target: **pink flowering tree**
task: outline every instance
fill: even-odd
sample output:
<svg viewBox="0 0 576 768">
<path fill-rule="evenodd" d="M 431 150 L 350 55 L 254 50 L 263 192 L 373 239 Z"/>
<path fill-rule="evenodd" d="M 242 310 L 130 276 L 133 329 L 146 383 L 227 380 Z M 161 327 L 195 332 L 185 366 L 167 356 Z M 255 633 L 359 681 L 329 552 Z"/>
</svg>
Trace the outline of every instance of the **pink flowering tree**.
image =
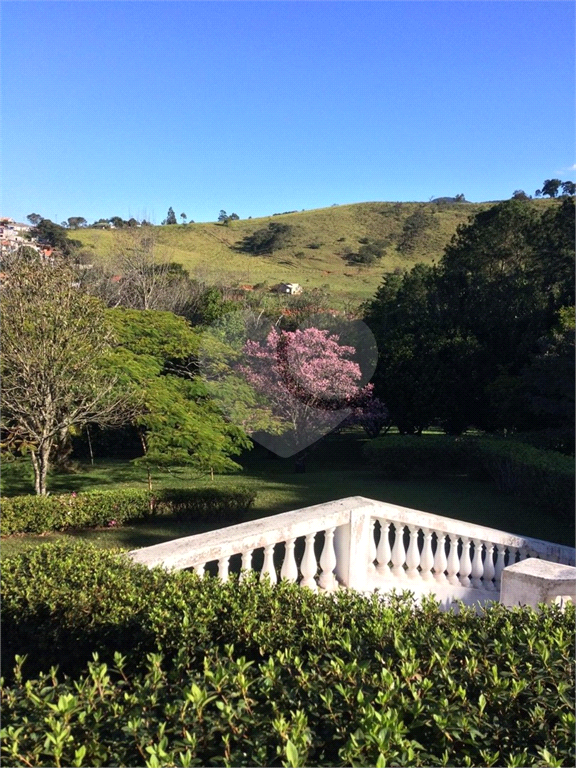
<svg viewBox="0 0 576 768">
<path fill-rule="evenodd" d="M 359 365 L 352 359 L 356 351 L 353 347 L 340 344 L 338 335 L 313 327 L 289 332 L 272 328 L 263 342 L 247 341 L 243 351 L 243 362 L 238 371 L 263 400 L 273 415 L 283 423 L 285 428 L 282 434 L 254 433 L 255 439 L 280 456 L 297 455 L 297 470 L 304 471 L 304 457 L 307 448 L 333 429 L 367 398 L 371 387 L 362 387 L 362 372 Z"/>
</svg>

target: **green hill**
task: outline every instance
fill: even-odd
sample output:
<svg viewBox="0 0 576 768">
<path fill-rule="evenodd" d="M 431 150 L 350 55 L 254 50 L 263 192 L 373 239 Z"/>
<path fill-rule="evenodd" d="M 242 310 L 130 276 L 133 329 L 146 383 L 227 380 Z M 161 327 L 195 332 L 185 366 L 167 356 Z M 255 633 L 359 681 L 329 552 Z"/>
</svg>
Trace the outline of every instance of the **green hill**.
<svg viewBox="0 0 576 768">
<path fill-rule="evenodd" d="M 356 304 L 372 296 L 385 272 L 410 268 L 414 263 L 438 261 L 458 226 L 495 203 L 459 203 L 455 204 L 374 202 L 345 205 L 253 219 L 232 221 L 227 224 L 205 223 L 153 227 L 158 238 L 157 253 L 163 257 L 182 264 L 192 276 L 209 284 L 226 285 L 275 284 L 279 282 L 298 282 L 306 289 L 324 286 L 328 288 L 334 305 Z M 73 237 L 81 241 L 87 258 L 97 263 L 107 262 L 112 266 L 115 247 L 123 230 L 100 230 L 89 228 L 74 231 Z M 242 241 L 271 224 L 288 225 L 289 230 L 283 233 L 281 247 L 269 254 L 255 255 L 240 250 Z M 350 259 L 363 245 L 378 243 L 384 254 L 375 264 L 369 266 L 350 263 Z M 545 206 L 555 201 L 533 200 L 526 204 Z"/>
</svg>

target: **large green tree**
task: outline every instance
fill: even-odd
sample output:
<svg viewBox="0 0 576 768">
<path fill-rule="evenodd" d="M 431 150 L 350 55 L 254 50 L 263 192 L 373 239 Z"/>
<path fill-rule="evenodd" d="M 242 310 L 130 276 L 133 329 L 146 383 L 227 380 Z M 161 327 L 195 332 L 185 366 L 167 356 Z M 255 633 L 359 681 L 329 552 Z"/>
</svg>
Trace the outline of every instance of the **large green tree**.
<svg viewBox="0 0 576 768">
<path fill-rule="evenodd" d="M 124 388 L 141 401 L 142 407 L 134 421 L 142 443 L 143 456 L 135 461 L 146 466 L 149 480 L 151 466 L 190 465 L 202 473 L 236 470 L 240 466 L 230 458 L 252 445 L 242 429 L 228 422 L 210 398 L 206 387 L 197 374 L 196 358 L 200 341 L 199 337 L 185 320 L 168 312 L 115 309 L 108 311 L 108 317 L 115 332 L 117 346 L 107 363 L 109 370 L 115 374 Z"/>
<path fill-rule="evenodd" d="M 393 421 L 404 431 L 419 431 L 434 419 L 440 420 L 448 431 L 457 432 L 473 424 L 484 429 L 515 428 L 525 425 L 529 412 L 512 393 L 521 386 L 520 375 L 535 357 L 540 339 L 551 331 L 561 307 L 573 304 L 574 239 L 574 200 L 569 198 L 541 214 L 529 202 L 509 201 L 482 212 L 458 230 L 436 269 L 419 265 L 404 277 L 389 275 L 367 308 L 366 318 L 379 344 L 379 364 L 376 376 L 377 395 L 388 404 Z"/>
</svg>

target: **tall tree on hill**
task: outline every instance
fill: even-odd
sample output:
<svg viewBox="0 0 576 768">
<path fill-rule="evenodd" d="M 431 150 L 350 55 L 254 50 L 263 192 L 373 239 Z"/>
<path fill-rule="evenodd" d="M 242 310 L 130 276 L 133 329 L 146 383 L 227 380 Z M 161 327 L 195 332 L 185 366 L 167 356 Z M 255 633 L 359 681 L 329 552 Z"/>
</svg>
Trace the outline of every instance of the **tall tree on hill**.
<svg viewBox="0 0 576 768">
<path fill-rule="evenodd" d="M 83 217 L 70 217 L 66 220 L 70 229 L 77 229 L 83 227 L 87 225 L 87 220 Z"/>
<path fill-rule="evenodd" d="M 42 221 L 43 217 L 36 213 L 32 213 L 27 216 L 27 220 L 33 225 L 31 226 L 36 226 Z"/>
<path fill-rule="evenodd" d="M 556 197 L 560 188 L 562 184 L 561 179 L 549 179 L 544 182 L 542 187 L 541 194 L 548 196 L 552 198 Z"/>
<path fill-rule="evenodd" d="M 177 221 L 176 216 L 172 207 L 170 207 L 168 211 L 166 219 L 161 223 L 164 225 L 172 225 L 177 224 Z"/>
<path fill-rule="evenodd" d="M 570 195 L 572 196 L 576 194 L 576 184 L 572 181 L 566 181 L 562 183 L 562 191 L 564 195 Z"/>
</svg>

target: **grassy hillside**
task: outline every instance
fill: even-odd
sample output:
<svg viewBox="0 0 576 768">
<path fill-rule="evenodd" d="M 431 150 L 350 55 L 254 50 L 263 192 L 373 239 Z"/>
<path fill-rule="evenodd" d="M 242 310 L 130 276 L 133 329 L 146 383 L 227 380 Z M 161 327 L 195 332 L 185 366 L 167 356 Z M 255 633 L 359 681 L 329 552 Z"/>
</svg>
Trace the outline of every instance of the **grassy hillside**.
<svg viewBox="0 0 576 768">
<path fill-rule="evenodd" d="M 155 227 L 158 238 L 158 253 L 183 265 L 191 275 L 208 283 L 229 285 L 288 282 L 298 282 L 306 289 L 328 286 L 334 305 L 355 304 L 372 296 L 384 273 L 412 267 L 413 263 L 438 261 L 458 226 L 494 203 L 464 203 L 448 205 L 429 203 L 375 203 L 354 204 L 230 222 L 227 226 L 214 223 L 204 223 Z M 269 255 L 253 255 L 239 251 L 238 245 L 244 238 L 265 227 L 271 222 L 290 225 L 291 229 L 285 246 Z M 120 230 L 76 230 L 72 236 L 80 240 L 92 260 L 112 262 Z M 387 242 L 384 256 L 372 267 L 350 264 L 347 254 L 356 253 L 365 240 Z M 408 253 L 400 251 L 415 213 L 427 220 L 424 229 L 412 239 L 413 249 Z M 555 201 L 535 200 L 530 205 L 544 206 Z"/>
</svg>

